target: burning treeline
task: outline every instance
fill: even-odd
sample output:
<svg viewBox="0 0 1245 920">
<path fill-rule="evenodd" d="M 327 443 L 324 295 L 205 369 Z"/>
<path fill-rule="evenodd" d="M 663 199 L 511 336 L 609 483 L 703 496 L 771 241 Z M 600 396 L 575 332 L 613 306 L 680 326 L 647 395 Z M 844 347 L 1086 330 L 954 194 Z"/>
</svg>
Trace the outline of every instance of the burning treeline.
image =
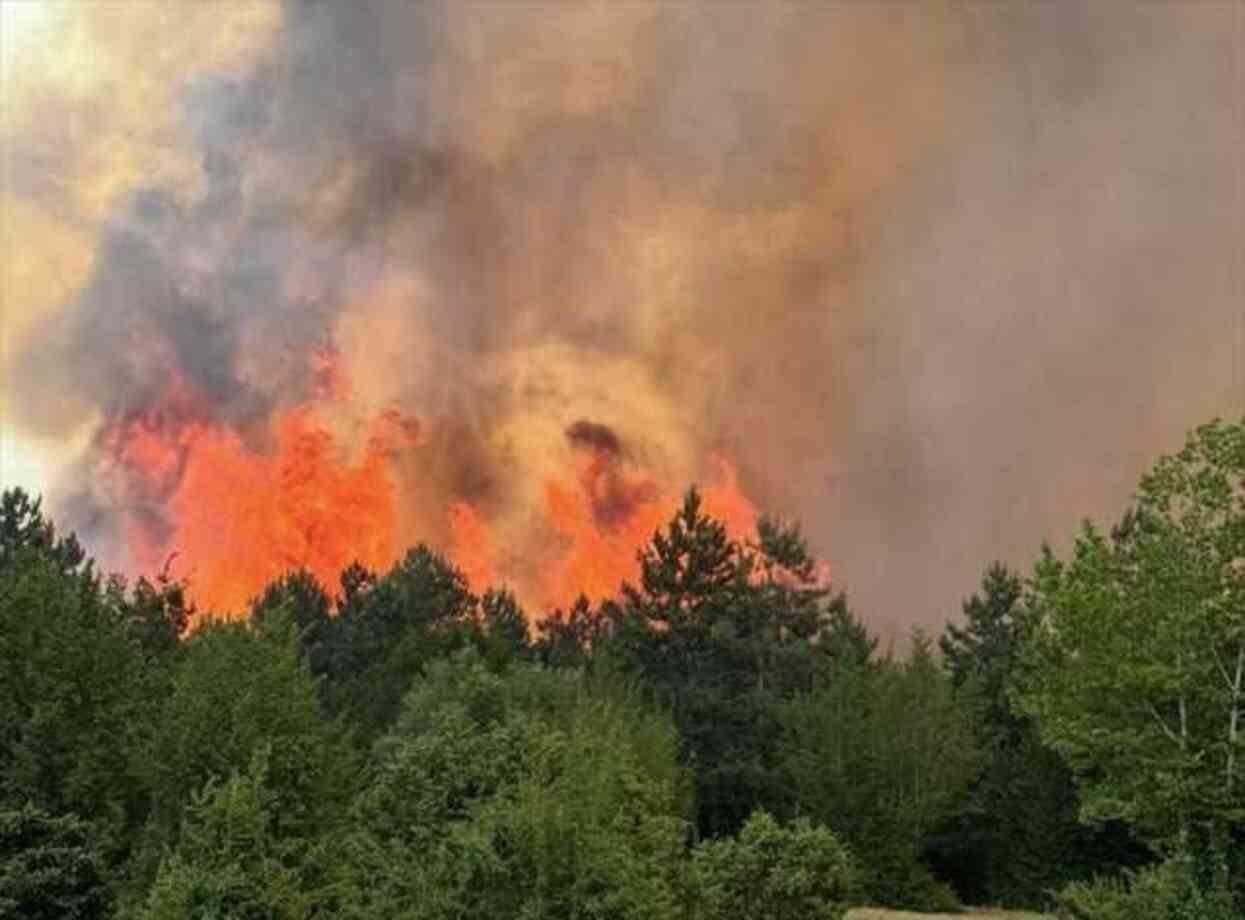
<svg viewBox="0 0 1245 920">
<path fill-rule="evenodd" d="M 962 292 L 942 263 L 977 263 L 982 230 L 953 198 L 960 167 L 986 177 L 1015 151 L 976 143 L 1021 92 L 1075 123 L 1124 102 L 1113 73 L 1157 48 L 1151 65 L 1180 84 L 1204 56 L 1195 40 L 1172 43 L 1166 11 L 1140 17 L 1127 47 L 1088 12 L 1008 13 L 990 4 L 289 2 L 280 4 L 68 4 L 50 20 L 47 42 L 9 51 L 5 186 L 10 228 L 21 225 L 26 253 L 7 283 L 8 424 L 58 447 L 58 515 L 122 568 L 152 572 L 171 556 L 204 607 L 236 608 L 280 570 L 304 565 L 330 583 L 351 559 L 382 567 L 417 540 L 447 551 L 478 586 L 507 582 L 537 611 L 579 593 L 606 594 L 633 571 L 635 551 L 693 481 L 704 486 L 708 509 L 742 533 L 761 507 L 802 517 L 868 601 L 889 583 L 885 562 L 912 562 L 950 519 L 957 525 L 930 578 L 960 585 L 980 543 L 1012 549 L 981 517 L 975 462 L 937 446 L 989 428 L 1002 444 L 1037 436 L 1025 419 L 1070 398 L 1061 383 L 1035 386 L 1048 359 L 1074 372 L 1102 356 L 1098 333 L 1144 342 L 1155 332 L 1125 325 L 1133 285 L 1073 306 L 1088 346 L 1027 334 L 1000 342 L 997 330 L 1040 314 L 1028 282 L 961 317 Z M 1052 206 L 1021 176 L 1008 206 L 1037 237 L 1000 238 L 990 264 L 1005 268 L 1042 243 Z M 1168 432 L 1090 409 L 1074 423 L 1145 457 Z M 1010 382 L 994 388 L 1023 412 L 963 410 L 961 376 L 970 361 Z M 987 452 L 979 468 L 1003 469 L 987 488 L 1004 499 L 1050 461 L 1039 446 L 1006 464 Z M 1023 512 L 1040 521 L 1133 474 L 1115 470 Z M 1189 35 L 1215 34 L 1230 3 L 1180 13 Z M 1068 149 L 1058 129 L 1033 141 L 1058 162 Z M 1159 120 L 1134 127 L 1142 142 L 1170 135 Z M 1049 35 L 1018 61 L 1015 34 Z M 1066 35 L 1080 36 L 1075 69 L 1062 66 Z M 1174 272 L 1202 271 L 1194 257 Z"/>
<path fill-rule="evenodd" d="M 188 560 L 191 594 L 203 609 L 239 612 L 266 585 L 285 572 L 304 567 L 330 587 L 345 568 L 356 561 L 376 570 L 387 567 L 430 523 L 426 520 L 402 527 L 405 499 L 418 484 L 405 481 L 420 474 L 421 451 L 442 434 L 391 408 L 379 412 L 352 440 L 360 446 L 352 450 L 335 432 L 332 415 L 350 396 L 344 372 L 334 363 L 319 362 L 325 383 L 307 401 L 276 414 L 260 442 L 250 446 L 175 375 L 168 395 L 140 413 L 124 416 L 101 428 L 93 449 L 100 473 L 113 481 L 122 498 L 125 543 L 135 568 L 156 572 L 172 551 Z M 631 461 L 618 435 L 606 425 L 580 420 L 568 425 L 564 478 L 545 481 L 544 518 L 531 527 L 552 529 L 553 549 L 507 560 L 499 555 L 490 522 L 468 496 L 454 494 L 431 524 L 448 529 L 447 551 L 477 590 L 509 582 L 536 612 L 571 602 L 581 591 L 596 599 L 610 594 L 635 571 L 635 551 L 670 515 L 677 499 Z M 742 535 L 755 524 L 755 512 L 726 460 L 716 459 L 718 468 L 705 493 L 706 507 Z"/>
</svg>

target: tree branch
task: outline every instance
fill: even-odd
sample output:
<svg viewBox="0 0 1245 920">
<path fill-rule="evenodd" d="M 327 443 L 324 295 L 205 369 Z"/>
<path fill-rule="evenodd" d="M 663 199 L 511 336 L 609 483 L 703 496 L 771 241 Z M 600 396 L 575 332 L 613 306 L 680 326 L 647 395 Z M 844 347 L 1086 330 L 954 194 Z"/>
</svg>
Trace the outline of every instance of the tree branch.
<svg viewBox="0 0 1245 920">
<path fill-rule="evenodd" d="M 1238 690 L 1240 684 L 1235 684 L 1225 668 L 1217 647 L 1212 642 L 1211 648 L 1217 668 L 1228 689 L 1234 692 Z"/>
<path fill-rule="evenodd" d="M 1153 703 L 1148 704 L 1149 711 L 1168 738 L 1179 747 L 1181 744 L 1181 739 L 1167 724 L 1158 711 Z"/>
<path fill-rule="evenodd" d="M 1231 687 L 1232 699 L 1229 728 L 1229 743 L 1225 784 L 1227 791 L 1230 795 L 1233 789 L 1236 765 L 1236 750 L 1239 730 L 1240 704 L 1242 681 L 1245 676 L 1245 642 L 1238 646 L 1235 674 L 1235 679 Z"/>
</svg>

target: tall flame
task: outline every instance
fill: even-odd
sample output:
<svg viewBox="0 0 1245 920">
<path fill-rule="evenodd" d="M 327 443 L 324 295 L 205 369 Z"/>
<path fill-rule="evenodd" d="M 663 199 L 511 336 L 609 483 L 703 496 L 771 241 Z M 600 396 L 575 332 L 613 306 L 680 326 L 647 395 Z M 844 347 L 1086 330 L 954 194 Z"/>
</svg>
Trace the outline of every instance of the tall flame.
<svg viewBox="0 0 1245 920">
<path fill-rule="evenodd" d="M 607 458 L 595 453 L 581 468 L 577 477 L 569 481 L 555 481 L 547 483 L 547 504 L 550 521 L 568 543 L 567 551 L 549 568 L 542 598 L 546 607 L 564 606 L 577 592 L 597 601 L 615 594 L 623 581 L 634 580 L 638 573 L 637 552 L 676 511 L 680 496 L 661 489 L 650 479 L 631 480 L 609 469 Z M 719 480 L 703 491 L 705 511 L 725 522 L 730 531 L 740 536 L 752 530 L 758 517 L 754 505 L 740 489 L 735 469 L 722 457 L 714 457 Z M 603 514 L 602 508 L 615 510 Z"/>
<path fill-rule="evenodd" d="M 332 589 L 343 569 L 353 562 L 384 570 L 411 543 L 423 538 L 419 525 L 403 527 L 399 461 L 419 457 L 421 424 L 391 408 L 370 419 L 364 448 L 355 457 L 333 429 L 332 412 L 350 397 L 349 375 L 333 352 L 321 351 L 313 357 L 313 385 L 308 400 L 274 417 L 271 427 L 250 441 L 215 418 L 189 385 L 178 379 L 155 407 L 107 428 L 101 441 L 128 494 L 126 532 L 134 567 L 150 573 L 177 561 L 174 573 L 187 578 L 192 599 L 200 609 L 237 615 L 272 579 L 302 567 Z M 676 509 L 680 493 L 626 467 L 615 435 L 603 426 L 579 422 L 610 442 L 578 444 L 562 477 L 546 481 L 544 515 L 557 545 L 544 570 L 533 573 L 522 560 L 508 565 L 498 557 L 499 540 L 487 513 L 466 500 L 453 500 L 444 510 L 449 532 L 447 551 L 477 593 L 497 584 L 513 587 L 535 616 L 573 601 L 581 592 L 598 601 L 638 574 L 637 551 Z M 715 479 L 705 490 L 706 508 L 740 535 L 753 528 L 757 515 L 728 460 L 714 457 Z"/>
<path fill-rule="evenodd" d="M 392 456 L 417 442 L 418 425 L 390 410 L 373 418 L 362 455 L 353 459 L 317 414 L 322 404 L 312 401 L 279 415 L 258 445 L 248 445 L 236 431 L 214 420 L 184 384 L 178 384 L 162 404 L 115 427 L 105 435 L 130 493 L 136 497 L 128 525 L 131 554 L 140 569 L 153 570 L 175 552 L 180 559 L 178 573 L 188 576 L 193 599 L 201 608 L 237 612 L 273 578 L 291 569 L 306 568 L 329 586 L 353 560 L 375 568 L 391 563 L 399 549 L 396 483 L 389 468 Z M 346 386 L 343 372 L 321 355 L 316 361 L 325 385 L 317 389 L 325 401 L 340 396 Z M 159 519 L 142 512 L 148 501 L 163 506 Z"/>
</svg>

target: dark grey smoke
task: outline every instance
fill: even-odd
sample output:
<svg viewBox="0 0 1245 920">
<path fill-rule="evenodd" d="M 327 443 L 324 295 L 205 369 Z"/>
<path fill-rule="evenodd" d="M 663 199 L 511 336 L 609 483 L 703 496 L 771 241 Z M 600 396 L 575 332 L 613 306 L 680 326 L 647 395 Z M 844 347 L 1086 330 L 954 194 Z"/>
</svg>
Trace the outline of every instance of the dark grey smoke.
<svg viewBox="0 0 1245 920">
<path fill-rule="evenodd" d="M 622 453 L 623 445 L 617 433 L 607 425 L 590 421 L 586 419 L 580 419 L 566 429 L 566 437 L 575 445 L 585 447 L 609 456 L 617 456 Z"/>
</svg>

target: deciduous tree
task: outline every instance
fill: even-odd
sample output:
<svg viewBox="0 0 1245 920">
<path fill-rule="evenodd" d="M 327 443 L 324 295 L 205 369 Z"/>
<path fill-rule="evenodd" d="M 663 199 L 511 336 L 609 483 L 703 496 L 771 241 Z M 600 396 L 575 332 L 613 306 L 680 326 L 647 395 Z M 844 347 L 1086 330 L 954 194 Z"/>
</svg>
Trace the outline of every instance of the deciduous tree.
<svg viewBox="0 0 1245 920">
<path fill-rule="evenodd" d="M 1085 814 L 1093 819 L 1122 818 L 1158 843 L 1181 848 L 1205 830 L 1217 836 L 1239 825 L 1245 810 L 1242 733 L 1245 728 L 1245 424 L 1214 421 L 1194 431 L 1181 451 L 1162 459 L 1143 477 L 1133 509 L 1109 537 L 1086 523 L 1066 562 L 1047 550 L 1038 564 L 1021 680 L 1015 698 L 1020 710 L 1038 721 L 1044 741 L 1063 754 L 1081 778 Z"/>
</svg>

